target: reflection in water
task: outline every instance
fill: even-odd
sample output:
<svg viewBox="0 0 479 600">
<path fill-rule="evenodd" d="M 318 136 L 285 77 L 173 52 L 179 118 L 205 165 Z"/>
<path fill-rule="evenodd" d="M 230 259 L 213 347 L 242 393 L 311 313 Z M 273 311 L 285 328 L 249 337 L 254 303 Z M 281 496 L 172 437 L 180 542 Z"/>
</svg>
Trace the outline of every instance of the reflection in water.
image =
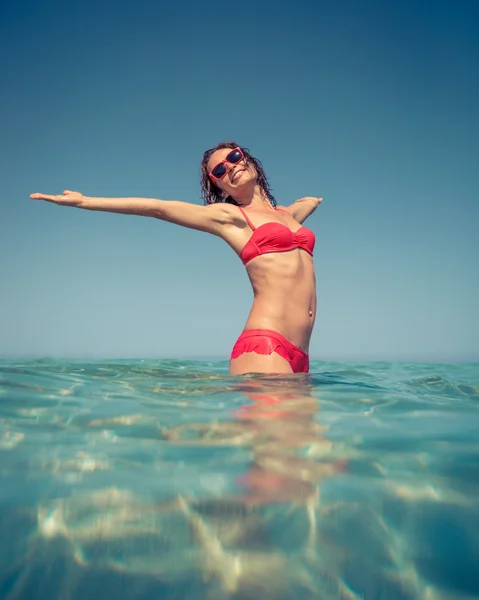
<svg viewBox="0 0 479 600">
<path fill-rule="evenodd" d="M 210 427 L 192 424 L 175 428 L 165 433 L 165 438 L 177 442 L 186 439 L 197 445 L 221 444 L 248 445 L 252 452 L 251 467 L 235 481 L 243 490 L 234 500 L 248 508 L 275 504 L 289 504 L 291 508 L 304 505 L 309 521 L 308 545 L 312 550 L 316 540 L 316 512 L 319 506 L 319 484 L 321 480 L 343 470 L 347 464 L 345 460 L 329 458 L 333 444 L 324 436 L 326 428 L 315 421 L 319 409 L 317 398 L 312 395 L 312 387 L 307 377 L 289 378 L 273 376 L 257 376 L 238 385 L 237 389 L 243 393 L 248 402 L 235 411 L 236 422 L 223 422 Z M 192 442 L 190 436 L 195 428 L 198 437 Z"/>
<path fill-rule="evenodd" d="M 312 394 L 312 389 L 307 379 L 284 379 L 269 377 L 250 381 L 242 387 L 245 395 L 253 402 L 238 409 L 236 416 L 254 435 L 251 444 L 254 459 L 252 467 L 240 480 L 246 489 L 244 500 L 249 504 L 259 504 L 293 502 L 307 504 L 310 518 L 314 518 L 313 506 L 317 504 L 320 481 L 344 469 L 347 461 L 327 458 L 333 446 L 324 434 L 327 428 L 317 423 L 315 417 L 319 411 L 318 400 Z M 314 526 L 311 522 L 312 531 L 314 536 Z"/>
</svg>

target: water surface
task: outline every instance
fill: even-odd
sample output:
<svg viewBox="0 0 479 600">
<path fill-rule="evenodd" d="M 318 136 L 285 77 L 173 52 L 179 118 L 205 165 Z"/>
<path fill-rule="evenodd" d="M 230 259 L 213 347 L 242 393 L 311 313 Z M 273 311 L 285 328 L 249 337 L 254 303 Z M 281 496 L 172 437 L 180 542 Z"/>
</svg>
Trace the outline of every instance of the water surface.
<svg viewBox="0 0 479 600">
<path fill-rule="evenodd" d="M 228 377 L 226 362 L 199 362 L 166 360 L 74 361 L 46 360 L 0 360 L 0 598 L 107 599 L 305 599 L 470 600 L 479 596 L 479 365 L 353 364 L 313 362 L 310 376 Z"/>
</svg>

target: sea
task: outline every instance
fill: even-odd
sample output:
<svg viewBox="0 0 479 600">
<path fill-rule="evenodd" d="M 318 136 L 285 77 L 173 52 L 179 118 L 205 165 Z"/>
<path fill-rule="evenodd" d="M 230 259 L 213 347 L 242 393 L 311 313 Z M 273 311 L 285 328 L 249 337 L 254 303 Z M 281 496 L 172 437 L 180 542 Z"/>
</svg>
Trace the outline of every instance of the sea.
<svg viewBox="0 0 479 600">
<path fill-rule="evenodd" d="M 229 376 L 227 361 L 10 359 L 0 361 L 0 599 L 117 600 L 274 600 L 470 600 L 479 598 L 479 364 L 347 363 L 312 361 L 310 374 L 284 376 L 262 375 Z"/>
</svg>

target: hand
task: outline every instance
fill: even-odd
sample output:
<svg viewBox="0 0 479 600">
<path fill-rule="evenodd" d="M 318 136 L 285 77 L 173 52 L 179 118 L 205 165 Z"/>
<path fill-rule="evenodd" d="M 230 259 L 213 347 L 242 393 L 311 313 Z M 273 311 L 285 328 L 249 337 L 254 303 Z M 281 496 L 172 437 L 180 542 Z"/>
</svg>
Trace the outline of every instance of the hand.
<svg viewBox="0 0 479 600">
<path fill-rule="evenodd" d="M 323 198 L 313 197 L 305 197 L 298 199 L 297 202 L 306 201 L 310 200 L 315 202 L 318 205 L 322 202 Z"/>
<path fill-rule="evenodd" d="M 36 200 L 42 200 L 54 203 L 59 205 L 72 206 L 81 206 L 84 197 L 81 193 L 68 190 L 64 190 L 63 195 L 49 195 L 38 193 L 31 194 L 29 198 Z"/>
</svg>

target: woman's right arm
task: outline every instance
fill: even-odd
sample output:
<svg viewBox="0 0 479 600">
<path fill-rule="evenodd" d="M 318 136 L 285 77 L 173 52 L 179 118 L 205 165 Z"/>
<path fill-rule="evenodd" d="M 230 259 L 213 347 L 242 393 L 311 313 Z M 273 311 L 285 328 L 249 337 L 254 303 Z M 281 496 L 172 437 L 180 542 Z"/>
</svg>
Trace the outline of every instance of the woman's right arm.
<svg viewBox="0 0 479 600">
<path fill-rule="evenodd" d="M 225 224 L 232 224 L 235 216 L 230 205 L 221 203 L 205 206 L 179 201 L 168 201 L 146 198 L 104 198 L 84 196 L 80 193 L 67 190 L 61 195 L 49 195 L 38 193 L 32 194 L 29 198 L 43 200 L 65 206 L 71 206 L 88 210 L 93 210 L 153 217 L 186 227 L 208 232 L 217 235 Z"/>
</svg>

